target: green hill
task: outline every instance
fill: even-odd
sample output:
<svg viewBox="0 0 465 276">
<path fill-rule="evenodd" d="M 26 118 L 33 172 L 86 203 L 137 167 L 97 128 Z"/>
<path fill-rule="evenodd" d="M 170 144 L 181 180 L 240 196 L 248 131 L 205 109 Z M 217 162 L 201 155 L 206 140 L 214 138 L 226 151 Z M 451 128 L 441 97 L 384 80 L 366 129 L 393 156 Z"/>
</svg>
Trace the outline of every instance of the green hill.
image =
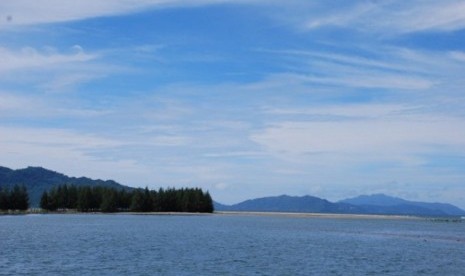
<svg viewBox="0 0 465 276">
<path fill-rule="evenodd" d="M 30 167 L 23 169 L 14 170 L 0 166 L 0 188 L 7 187 L 12 187 L 16 184 L 23 185 L 26 187 L 29 194 L 30 202 L 30 207 L 38 207 L 43 191 L 48 190 L 53 187 L 65 184 L 69 184 L 77 186 L 99 186 L 131 190 L 131 187 L 125 186 L 111 180 L 95 180 L 85 177 L 69 177 L 63 174 L 39 167 Z"/>
</svg>

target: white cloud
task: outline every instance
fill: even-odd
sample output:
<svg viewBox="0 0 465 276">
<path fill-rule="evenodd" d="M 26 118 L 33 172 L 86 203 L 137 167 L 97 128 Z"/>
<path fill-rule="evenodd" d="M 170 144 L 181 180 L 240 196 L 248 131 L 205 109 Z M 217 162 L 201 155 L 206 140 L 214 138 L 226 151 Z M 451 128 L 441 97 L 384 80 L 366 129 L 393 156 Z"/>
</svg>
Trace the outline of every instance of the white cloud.
<svg viewBox="0 0 465 276">
<path fill-rule="evenodd" d="M 233 157 L 250 158 L 263 157 L 263 152 L 255 151 L 232 151 L 230 152 L 208 153 L 205 153 L 204 156 L 210 158 L 228 158 Z"/>
<path fill-rule="evenodd" d="M 357 73 L 354 69 L 349 76 L 342 77 L 306 77 L 305 80 L 313 83 L 331 85 L 338 85 L 347 87 L 362 88 L 377 88 L 388 89 L 411 90 L 422 90 L 430 88 L 435 84 L 427 79 L 399 74 L 381 73 L 375 73 L 377 72 L 370 73 L 361 71 Z"/>
<path fill-rule="evenodd" d="M 454 52 L 450 52 L 450 56 L 454 59 L 461 62 L 465 62 L 465 53 L 460 51 L 452 51 Z"/>
<path fill-rule="evenodd" d="M 187 138 L 189 137 L 170 135 L 156 135 L 158 136 L 149 137 L 142 143 L 148 145 L 161 147 L 178 146 L 185 146 L 191 143 L 191 139 Z"/>
<path fill-rule="evenodd" d="M 308 20 L 304 25 L 304 27 L 309 29 L 313 29 L 330 25 L 338 26 L 342 26 L 347 25 L 358 18 L 361 17 L 375 9 L 377 7 L 372 3 L 364 3 L 362 4 L 357 4 L 353 7 L 348 10 L 344 8 L 344 11 L 339 11 L 334 13 L 328 12 L 330 14 L 326 14 L 320 17 L 316 16 L 312 16 L 312 19 Z"/>
<path fill-rule="evenodd" d="M 274 51 L 260 50 L 260 52 L 268 52 L 278 55 L 284 67 L 290 68 L 285 72 L 271 74 L 262 80 L 246 86 L 247 89 L 274 91 L 306 91 L 310 93 L 324 88 L 328 94 L 337 91 L 341 93 L 350 89 L 385 89 L 390 91 L 394 94 L 403 92 L 416 93 L 422 93 L 423 99 L 428 100 L 428 95 L 423 92 L 434 92 L 435 96 L 445 96 L 456 93 L 463 82 L 463 73 L 465 65 L 462 51 L 434 51 L 420 50 L 398 47 L 379 46 L 375 48 L 361 48 L 355 47 L 357 54 L 343 54 L 336 52 L 317 50 L 310 51 L 294 50 L 286 50 Z"/>
<path fill-rule="evenodd" d="M 74 176 L 87 176 L 95 178 L 115 179 L 129 185 L 137 185 L 130 180 L 139 179 L 139 174 L 148 174 L 145 167 L 130 159 L 110 159 L 100 156 L 96 156 L 92 152 L 96 150 L 109 150 L 124 145 L 122 142 L 92 134 L 85 134 L 74 131 L 62 129 L 15 127 L 0 126 L 0 145 L 0 165 L 16 168 L 21 168 L 32 165 L 41 166 L 68 174 Z"/>
<path fill-rule="evenodd" d="M 2 134 L 1 139 L 1 143 L 14 145 L 19 144 L 25 144 L 42 146 L 50 149 L 65 146 L 72 149 L 94 149 L 121 146 L 123 143 L 113 140 L 92 135 L 80 134 L 76 132 L 62 129 L 42 128 L 13 128 L 0 126 L 0 131 Z"/>
<path fill-rule="evenodd" d="M 223 3 L 257 5 L 262 11 L 271 13 L 277 19 L 290 21 L 294 24 L 298 24 L 305 29 L 313 29 L 328 26 L 337 26 L 372 31 L 382 34 L 406 33 L 431 30 L 436 31 L 453 31 L 463 29 L 465 25 L 465 2 L 458 0 L 430 1 L 403 1 L 399 0 L 384 2 L 363 2 L 359 1 L 334 4 L 326 1 L 305 3 L 309 1 L 295 1 L 289 2 L 253 0 L 194 0 L 190 1 L 172 0 L 93 0 L 71 1 L 49 0 L 32 1 L 24 0 L 5 0 L 0 2 L 0 28 L 6 28 L 19 25 L 29 25 L 62 22 L 98 17 L 133 13 L 148 9 L 221 4 Z"/>
<path fill-rule="evenodd" d="M 48 0 L 37 1 L 19 0 L 13 0 L 9 1 L 2 1 L 0 5 L 1 15 L 4 18 L 9 17 L 9 21 L 2 25 L 23 25 L 60 22 L 84 19 L 93 17 L 113 15 L 128 12 L 135 11 L 153 5 L 161 5 L 171 1 L 156 0 L 154 1 L 127 1 L 123 0 L 117 1 L 96 0 L 72 1 Z"/>
<path fill-rule="evenodd" d="M 32 99 L 15 95 L 11 93 L 0 92 L 0 114 L 2 114 L 2 116 L 6 116 L 11 113 L 14 112 L 18 111 L 22 112 L 28 110 L 36 110 L 37 106 L 37 104 Z"/>
<path fill-rule="evenodd" d="M 70 73 L 66 73 L 62 75 L 61 74 L 57 76 L 53 79 L 39 86 L 39 87 L 44 89 L 45 91 L 54 92 L 60 92 L 67 91 L 71 89 L 80 84 L 86 83 L 99 78 L 104 77 L 104 75 L 100 75 L 95 72 L 93 74 L 89 72 L 78 72 L 74 73 L 72 72 Z"/>
<path fill-rule="evenodd" d="M 33 68 L 44 70 L 42 69 L 53 66 L 60 66 L 67 63 L 84 62 L 97 58 L 97 55 L 87 54 L 82 51 L 79 51 L 68 54 L 63 54 L 54 52 L 52 53 L 41 52 L 34 48 L 30 47 L 25 47 L 18 51 L 13 51 L 6 48 L 0 47 L 0 60 L 3 60 L 0 64 L 0 72 L 10 72 L 16 70 L 21 70 Z"/>
<path fill-rule="evenodd" d="M 104 61 L 105 56 L 103 52 L 95 53 L 88 53 L 80 45 L 74 45 L 66 51 L 59 51 L 55 48 L 47 47 L 38 48 L 26 47 L 16 50 L 0 47 L 0 79 L 4 83 L 14 83 L 22 85 L 29 84 L 28 92 L 36 91 L 43 92 L 62 92 L 72 90 L 82 84 L 107 77 L 112 74 L 126 72 L 124 73 L 132 72 L 129 66 L 125 67 L 112 65 L 111 61 Z"/>
<path fill-rule="evenodd" d="M 321 187 L 314 195 L 336 200 L 352 195 L 379 192 L 402 196 L 417 191 L 420 200 L 452 202 L 456 204 L 463 205 L 457 198 L 450 197 L 447 193 L 441 193 L 441 189 L 459 191 L 462 199 L 465 191 L 460 186 L 465 176 L 460 168 L 462 162 L 452 156 L 462 159 L 465 154 L 465 121 L 462 117 L 440 114 L 421 106 L 411 106 L 403 104 L 379 104 L 350 104 L 318 105 L 306 107 L 288 107 L 282 108 L 268 107 L 263 110 L 271 120 L 268 125 L 251 133 L 250 137 L 263 151 L 269 162 L 271 179 L 279 178 L 284 173 L 283 183 L 299 183 L 309 189 L 301 194 L 314 192 L 309 188 Z M 386 184 L 395 181 L 400 185 Z M 441 194 L 441 200 L 434 196 Z"/>
<path fill-rule="evenodd" d="M 300 159 L 303 156 L 312 154 L 321 155 L 351 156 L 355 162 L 363 162 L 369 159 L 375 159 L 400 162 L 412 160 L 416 154 L 435 153 L 440 149 L 445 152 L 460 152 L 465 155 L 465 122 L 460 118 L 456 118 L 401 115 L 395 116 L 386 116 L 370 119 L 359 119 L 336 121 L 315 121 L 297 122 L 287 121 L 274 124 L 252 135 L 251 139 L 262 146 L 273 155 L 285 157 L 294 156 Z M 347 108 L 342 107 L 342 111 Z"/>
<path fill-rule="evenodd" d="M 393 13 L 390 24 L 381 24 L 384 25 L 389 25 L 391 24 L 397 27 L 398 31 L 403 32 L 411 32 L 431 30 L 436 31 L 450 31 L 459 30 L 465 28 L 465 2 L 458 0 L 450 0 L 448 1 L 412 1 L 411 3 L 405 2 L 409 6 L 405 7 L 401 6 L 397 13 Z"/>
<path fill-rule="evenodd" d="M 225 190 L 229 188 L 230 186 L 229 184 L 222 182 L 216 184 L 215 183 L 214 188 L 220 190 Z"/>
<path fill-rule="evenodd" d="M 265 112 L 276 115 L 294 115 L 317 116 L 346 117 L 354 119 L 361 118 L 365 119 L 370 118 L 374 118 L 398 115 L 401 114 L 409 113 L 421 107 L 415 107 L 398 104 L 386 104 L 374 103 L 372 104 L 328 105 L 324 106 L 318 106 L 303 108 L 275 108 L 271 107 L 263 109 Z"/>
<path fill-rule="evenodd" d="M 100 109 L 80 108 L 75 101 L 72 106 L 66 105 L 53 97 L 44 97 L 40 95 L 30 94 L 25 94 L 17 92 L 12 92 L 0 91 L 0 118 L 6 119 L 9 118 L 19 119 L 32 118 L 50 119 L 57 118 L 70 118 L 79 119 L 77 118 L 85 119 L 98 117 L 111 114 L 113 111 L 110 109 Z"/>
<path fill-rule="evenodd" d="M 371 58 L 361 56 L 351 55 L 346 55 L 339 53 L 334 52 L 314 51 L 291 50 L 269 51 L 264 51 L 276 54 L 292 55 L 308 59 L 317 59 L 340 64 L 344 64 L 359 67 L 364 67 L 371 68 L 379 70 L 381 69 L 388 70 L 405 70 L 411 68 L 404 66 L 407 64 L 399 64 L 392 59 L 395 54 L 391 49 L 382 49 L 383 56 L 389 55 L 390 59 L 384 60 L 376 56 Z M 361 51 L 365 49 L 360 49 Z M 375 53 L 378 55 L 380 53 Z"/>
<path fill-rule="evenodd" d="M 460 0 L 428 1 L 416 0 L 418 1 L 406 1 L 396 0 L 394 1 L 364 2 L 352 2 L 352 6 L 341 5 L 339 8 L 331 4 L 324 2 L 319 3 L 323 6 L 317 13 L 311 10 L 307 10 L 307 17 L 311 18 L 301 23 L 306 29 L 313 29 L 328 26 L 335 26 L 356 29 L 378 33 L 382 35 L 387 35 L 427 31 L 453 31 L 465 28 L 465 3 Z"/>
<path fill-rule="evenodd" d="M 147 9 L 177 7 L 189 7 L 209 4 L 253 2 L 261 2 L 259 1 L 205 0 L 193 0 L 189 1 L 175 0 L 90 0 L 72 1 L 50 0 L 39 0 L 35 1 L 23 0 L 5 0 L 0 2 L 0 28 L 22 25 L 29 25 L 62 22 L 80 20 L 97 17 L 118 15 L 132 13 Z"/>
<path fill-rule="evenodd" d="M 292 87 L 303 90 L 317 86 L 336 87 L 340 89 L 353 88 L 375 88 L 397 90 L 401 91 L 406 90 L 428 90 L 437 83 L 433 80 L 410 73 L 394 73 L 382 71 L 371 70 L 368 68 L 360 68 L 329 63 L 325 64 L 321 64 L 314 63 L 312 71 L 307 74 L 305 72 L 297 73 L 279 73 L 270 75 L 264 80 L 244 86 L 245 88 L 255 90 L 269 90 L 284 89 L 288 90 Z M 319 75 L 312 74 L 314 68 L 318 71 Z"/>
</svg>

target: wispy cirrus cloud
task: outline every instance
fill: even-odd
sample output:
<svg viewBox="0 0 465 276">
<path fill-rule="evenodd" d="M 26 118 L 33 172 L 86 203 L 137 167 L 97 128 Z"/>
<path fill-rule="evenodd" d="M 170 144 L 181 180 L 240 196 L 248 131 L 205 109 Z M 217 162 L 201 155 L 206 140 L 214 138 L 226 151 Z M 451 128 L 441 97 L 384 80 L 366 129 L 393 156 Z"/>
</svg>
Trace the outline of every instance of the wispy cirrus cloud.
<svg viewBox="0 0 465 276">
<path fill-rule="evenodd" d="M 319 105 L 311 107 L 301 108 L 281 108 L 265 107 L 263 111 L 272 115 L 291 115 L 312 116 L 315 118 L 323 118 L 327 116 L 331 118 L 350 119 L 356 119 L 363 118 L 363 119 L 384 117 L 390 116 L 390 117 L 398 115 L 410 115 L 421 107 L 409 106 L 401 104 L 387 104 L 373 103 L 371 104 L 357 104 L 323 105 Z"/>
<path fill-rule="evenodd" d="M 111 74 L 118 73 L 123 71 L 128 72 L 132 70 L 129 65 L 124 67 L 112 64 L 110 55 L 106 52 L 88 52 L 78 45 L 75 45 L 65 49 L 57 49 L 49 46 L 39 47 L 22 47 L 18 49 L 14 49 L 5 47 L 0 47 L 0 74 L 0 82 L 12 84 L 30 84 L 28 91 L 32 92 L 32 87 L 41 92 L 59 92 L 72 90 L 82 84 L 88 83 L 92 81 L 104 78 Z"/>
<path fill-rule="evenodd" d="M 394 10 L 394 15 L 390 24 L 391 25 L 397 27 L 397 31 L 405 33 L 430 30 L 433 31 L 453 31 L 465 28 L 465 2 L 458 0 L 451 0 L 447 1 L 420 1 L 414 1 L 404 2 L 407 6 L 399 5 L 399 8 Z M 385 23 L 381 25 L 389 25 Z"/>
<path fill-rule="evenodd" d="M 327 92 L 347 91 L 349 89 L 382 89 L 390 92 L 392 101 L 403 92 L 411 92 L 422 93 L 423 100 L 430 101 L 439 97 L 446 98 L 451 96 L 456 97 L 461 91 L 460 86 L 463 82 L 463 70 L 465 70 L 464 55 L 462 51 L 434 51 L 414 49 L 403 47 L 381 46 L 375 48 L 355 47 L 358 53 L 346 54 L 337 51 L 323 50 L 318 49 L 309 51 L 297 50 L 259 50 L 272 53 L 280 57 L 284 68 L 288 67 L 287 72 L 270 74 L 264 79 L 248 86 L 254 89 L 283 89 L 287 86 L 300 91 L 317 91 L 322 88 Z"/>
<path fill-rule="evenodd" d="M 238 1 L 226 0 L 194 0 L 190 1 L 172 0 L 93 0 L 71 1 L 49 0 L 30 1 L 26 0 L 5 0 L 0 3 L 0 28 L 5 28 L 15 26 L 54 23 L 79 20 L 98 17 L 119 15 L 138 12 L 144 10 L 160 8 L 183 7 L 192 7 L 202 5 L 228 3 L 247 3 L 260 2 L 260 0 L 242 0 Z"/>
<path fill-rule="evenodd" d="M 450 56 L 456 60 L 460 62 L 465 62 L 465 53 L 460 51 L 452 51 L 451 53 L 450 51 Z"/>
<path fill-rule="evenodd" d="M 117 160 L 111 161 L 104 158 L 99 158 L 91 153 L 93 150 L 105 148 L 109 149 L 121 146 L 123 143 L 113 139 L 102 137 L 92 134 L 79 133 L 70 129 L 51 128 L 21 127 L 0 126 L 0 142 L 2 146 L 0 149 L 0 162 L 3 164 L 10 164 L 13 166 L 22 166 L 22 160 L 27 159 L 30 165 L 36 165 L 49 167 L 59 169 L 72 175 L 80 176 L 79 171 L 84 168 L 89 170 L 89 173 L 98 176 L 97 170 L 92 169 L 92 164 L 98 164 L 101 169 L 106 171 L 109 179 L 112 166 L 128 169 L 130 171 L 136 169 L 132 160 Z"/>
<path fill-rule="evenodd" d="M 0 117 L 4 120 L 11 119 L 15 120 L 20 119 L 32 118 L 37 119 L 39 118 L 44 119 L 67 118 L 84 119 L 100 117 L 111 114 L 113 111 L 110 109 L 102 109 L 79 107 L 76 102 L 72 103 L 75 105 L 65 105 L 63 102 L 52 97 L 45 98 L 38 95 L 23 95 L 17 92 L 10 92 L 0 91 Z"/>
<path fill-rule="evenodd" d="M 312 16 L 312 18 L 304 23 L 304 28 L 309 29 L 314 29 L 327 26 L 337 26 L 344 27 L 349 25 L 360 18 L 371 12 L 377 8 L 376 4 L 368 2 L 362 3 L 357 3 L 353 6 L 343 10 L 336 11 L 332 10 L 330 11 L 324 12 L 324 16 Z"/>
<path fill-rule="evenodd" d="M 291 154 L 323 153 L 352 154 L 363 156 L 387 156 L 394 154 L 412 155 L 431 151 L 434 152 L 439 146 L 443 149 L 448 148 L 451 152 L 464 148 L 465 122 L 460 118 L 446 118 L 406 115 L 408 116 L 380 117 L 373 119 L 362 119 L 357 117 L 352 120 L 347 120 L 292 122 L 292 121 L 276 123 L 253 135 L 251 139 L 263 145 L 269 150 L 276 153 Z"/>
<path fill-rule="evenodd" d="M 460 72 L 461 68 L 451 57 L 449 53 L 425 53 L 404 49 L 397 49 L 386 47 L 375 51 L 365 52 L 364 49 L 359 49 L 360 54 L 343 54 L 335 52 L 317 50 L 309 51 L 295 50 L 267 51 L 281 56 L 284 64 L 290 68 L 286 72 L 274 73 L 269 75 L 262 81 L 249 86 L 255 89 L 263 89 L 285 85 L 302 85 L 307 88 L 318 86 L 332 87 L 331 90 L 352 88 L 371 89 L 371 88 L 401 91 L 415 90 L 422 91 L 428 90 L 439 84 L 445 78 L 455 78 L 455 76 L 444 76 L 444 67 L 448 67 L 449 73 L 452 69 Z"/>
<path fill-rule="evenodd" d="M 17 70 L 38 69 L 42 70 L 45 68 L 57 66 L 62 66 L 65 64 L 80 62 L 85 62 L 93 60 L 97 58 L 97 55 L 85 53 L 81 47 L 76 45 L 71 48 L 71 52 L 67 54 L 57 52 L 54 50 L 48 49 L 41 51 L 31 47 L 25 47 L 19 50 L 13 50 L 6 48 L 0 46 L 0 60 L 3 60 L 0 64 L 0 72 L 9 72 Z"/>
<path fill-rule="evenodd" d="M 6 27 L 18 25 L 27 25 L 62 22 L 85 19 L 94 17 L 107 16 L 133 12 L 152 6 L 166 5 L 177 1 L 156 0 L 150 1 L 145 0 L 135 1 L 116 0 L 104 1 L 70 1 L 66 2 L 55 0 L 46 0 L 30 2 L 30 1 L 18 0 L 20 1 L 4 1 L 0 4 L 1 16 L 3 19 L 1 26 Z"/>
<path fill-rule="evenodd" d="M 326 94 L 344 91 L 347 96 L 353 87 L 360 93 L 360 89 L 374 88 L 378 91 L 387 90 L 388 99 L 364 103 L 340 102 L 336 104 L 313 103 L 298 107 L 286 105 L 264 106 L 262 111 L 276 120 L 269 120 L 269 126 L 251 136 L 253 140 L 274 154 L 285 156 L 299 156 L 299 160 L 309 153 L 343 156 L 375 156 L 381 159 L 418 159 L 414 156 L 434 151 L 439 147 L 452 152 L 463 147 L 463 140 L 465 133 L 457 130 L 465 126 L 462 113 L 458 110 L 464 105 L 460 102 L 451 103 L 463 91 L 458 84 L 462 83 L 462 73 L 465 68 L 461 58 L 461 52 L 430 52 L 399 48 L 387 48 L 354 55 L 316 51 L 285 51 L 280 54 L 299 57 L 298 61 L 292 58 L 290 62 L 302 65 L 296 67 L 299 73 L 280 75 L 258 85 L 256 89 L 270 89 L 270 83 L 276 89 L 286 90 L 286 86 L 301 92 Z M 312 88 L 317 84 L 325 85 L 327 89 L 320 92 Z M 359 162 L 367 162 L 366 158 L 360 158 Z"/>
<path fill-rule="evenodd" d="M 327 26 L 333 26 L 356 29 L 388 35 L 428 31 L 453 31 L 465 28 L 465 2 L 458 0 L 448 0 L 446 1 L 386 1 L 374 2 L 360 1 L 352 2 L 352 5 L 341 5 L 341 9 L 334 9 L 333 5 L 327 9 L 322 8 L 323 11 L 318 14 L 313 14 L 310 10 L 308 16 L 312 18 L 304 21 L 303 27 L 307 29 L 314 29 Z"/>
<path fill-rule="evenodd" d="M 2 91 L 0 94 L 1 101 L 0 102 L 0 114 L 2 114 L 2 116 L 7 116 L 13 112 L 17 111 L 22 112 L 26 110 L 34 110 L 35 104 L 34 105 L 34 100 L 28 97 L 23 97 L 15 95 L 12 93 L 7 93 Z"/>
</svg>

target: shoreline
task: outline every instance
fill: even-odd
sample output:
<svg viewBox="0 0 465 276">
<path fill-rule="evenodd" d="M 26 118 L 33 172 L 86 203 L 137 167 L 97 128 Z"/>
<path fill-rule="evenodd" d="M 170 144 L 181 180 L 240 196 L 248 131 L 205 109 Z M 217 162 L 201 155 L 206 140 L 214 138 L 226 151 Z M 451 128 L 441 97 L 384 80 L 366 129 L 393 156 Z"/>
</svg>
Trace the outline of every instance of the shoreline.
<svg viewBox="0 0 465 276">
<path fill-rule="evenodd" d="M 215 211 L 211 213 L 175 212 L 115 212 L 111 213 L 97 212 L 79 212 L 75 210 L 60 211 L 54 212 L 34 210 L 22 211 L 0 211 L 0 216 L 43 215 L 43 214 L 58 215 L 128 215 L 151 216 L 246 216 L 269 217 L 305 218 L 336 219 L 354 219 L 377 220 L 421 220 L 442 221 L 465 222 L 464 218 L 458 217 L 435 217 L 408 215 L 393 215 L 371 214 L 348 214 L 326 213 L 308 213 L 286 212 L 275 212 L 253 211 Z"/>
<path fill-rule="evenodd" d="M 403 215 L 386 215 L 364 214 L 343 214 L 321 213 L 308 213 L 286 212 L 269 212 L 247 211 L 215 211 L 211 213 L 175 212 L 113 212 L 109 213 L 101 212 L 79 212 L 75 210 L 59 211 L 52 212 L 48 211 L 41 211 L 37 210 L 19 211 L 10 211 L 0 212 L 0 216 L 5 215 L 40 215 L 44 214 L 59 215 L 115 215 L 125 215 L 158 216 L 209 216 L 213 215 L 224 216 L 255 216 L 270 217 L 270 216 L 298 218 L 322 218 L 345 219 L 393 219 L 416 220 L 427 219 L 427 217 L 423 217 Z"/>
<path fill-rule="evenodd" d="M 423 217 L 407 215 L 389 215 L 367 214 L 348 214 L 326 213 L 308 213 L 286 212 L 267 212 L 245 211 L 215 211 L 215 214 L 224 215 L 233 215 L 256 216 L 278 216 L 283 217 L 306 218 L 321 218 L 344 219 L 374 219 L 393 220 L 397 220 L 401 219 L 406 220 L 421 220 L 431 218 L 429 217 Z"/>
</svg>

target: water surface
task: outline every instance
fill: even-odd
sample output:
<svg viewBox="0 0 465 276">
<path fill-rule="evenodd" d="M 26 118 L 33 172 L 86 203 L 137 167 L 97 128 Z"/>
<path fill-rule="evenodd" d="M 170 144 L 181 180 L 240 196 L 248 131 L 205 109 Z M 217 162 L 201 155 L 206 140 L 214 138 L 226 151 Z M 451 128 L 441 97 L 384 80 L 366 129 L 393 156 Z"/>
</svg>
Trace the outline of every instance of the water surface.
<svg viewBox="0 0 465 276">
<path fill-rule="evenodd" d="M 0 216 L 0 275 L 252 275 L 465 275 L 465 223 L 442 223 L 423 220 L 341 219 L 319 218 L 300 218 L 273 216 L 212 215 L 192 216 L 141 215 L 46 215 Z"/>
</svg>

